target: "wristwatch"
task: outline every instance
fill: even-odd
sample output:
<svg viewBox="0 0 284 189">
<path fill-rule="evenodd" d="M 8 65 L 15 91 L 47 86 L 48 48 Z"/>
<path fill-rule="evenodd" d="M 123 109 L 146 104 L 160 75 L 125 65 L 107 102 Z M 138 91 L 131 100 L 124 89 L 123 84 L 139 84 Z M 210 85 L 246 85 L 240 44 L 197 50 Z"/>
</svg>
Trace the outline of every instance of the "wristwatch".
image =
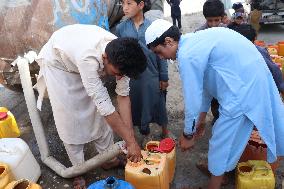
<svg viewBox="0 0 284 189">
<path fill-rule="evenodd" d="M 183 132 L 183 137 L 189 140 L 191 140 L 194 136 L 193 132 L 192 134 L 187 134 Z"/>
</svg>

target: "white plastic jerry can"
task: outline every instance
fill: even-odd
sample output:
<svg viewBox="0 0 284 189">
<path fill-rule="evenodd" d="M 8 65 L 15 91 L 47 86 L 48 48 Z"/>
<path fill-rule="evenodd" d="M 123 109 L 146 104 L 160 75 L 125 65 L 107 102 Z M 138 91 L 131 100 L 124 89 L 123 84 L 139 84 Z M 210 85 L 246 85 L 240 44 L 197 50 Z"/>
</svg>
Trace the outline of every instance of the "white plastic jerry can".
<svg viewBox="0 0 284 189">
<path fill-rule="evenodd" d="M 19 138 L 2 138 L 4 139 L 0 139 L 0 162 L 2 162 L 8 164 L 10 168 L 15 180 L 26 179 L 30 180 L 32 182 L 37 182 L 41 174 L 40 166 L 39 165 L 28 146 L 25 141 Z"/>
</svg>

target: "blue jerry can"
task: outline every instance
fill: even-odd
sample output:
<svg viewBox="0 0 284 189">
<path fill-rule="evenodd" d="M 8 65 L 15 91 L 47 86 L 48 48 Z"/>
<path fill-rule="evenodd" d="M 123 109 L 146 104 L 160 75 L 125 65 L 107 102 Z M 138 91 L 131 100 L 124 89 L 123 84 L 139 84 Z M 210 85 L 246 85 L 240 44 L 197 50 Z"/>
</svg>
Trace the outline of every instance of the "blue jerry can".
<svg viewBox="0 0 284 189">
<path fill-rule="evenodd" d="M 108 177 L 107 179 L 96 182 L 89 186 L 87 189 L 135 189 L 132 185 L 126 182 L 127 181 L 120 180 L 114 177 Z"/>
</svg>

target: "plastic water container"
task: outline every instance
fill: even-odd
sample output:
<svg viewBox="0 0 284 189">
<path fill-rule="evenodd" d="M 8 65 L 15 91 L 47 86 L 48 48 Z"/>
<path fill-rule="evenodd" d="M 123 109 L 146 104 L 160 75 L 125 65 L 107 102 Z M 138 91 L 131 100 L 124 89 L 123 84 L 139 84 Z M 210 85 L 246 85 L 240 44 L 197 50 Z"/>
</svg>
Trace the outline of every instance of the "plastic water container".
<svg viewBox="0 0 284 189">
<path fill-rule="evenodd" d="M 22 180 L 14 181 L 8 184 L 5 188 L 6 189 L 42 189 L 41 186 L 35 183 L 33 183 L 26 179 L 20 179 Z"/>
<path fill-rule="evenodd" d="M 0 161 L 9 165 L 10 168 L 15 179 L 15 180 L 26 179 L 27 179 L 32 182 L 36 182 L 40 176 L 41 172 L 40 167 L 28 146 L 22 139 L 18 138 L 2 138 L 4 139 L 0 139 Z"/>
<path fill-rule="evenodd" d="M 280 56 L 284 56 L 284 41 L 280 41 L 279 43 L 278 41 L 278 55 Z"/>
<path fill-rule="evenodd" d="M 256 188 L 263 189 L 274 189 L 275 187 L 275 180 L 273 172 L 270 166 L 266 161 L 250 160 L 249 161 L 241 163 L 238 164 L 237 169 L 236 189 L 258 189 Z"/>
<path fill-rule="evenodd" d="M 266 45 L 264 41 L 256 40 L 255 39 L 254 44 L 260 46 L 265 47 Z"/>
<path fill-rule="evenodd" d="M 168 166 L 168 170 L 170 183 L 173 181 L 175 172 L 176 162 L 176 153 L 175 144 L 174 140 L 170 138 L 166 138 L 159 142 L 160 141 L 151 141 L 147 143 L 145 148 L 147 152 L 148 151 L 153 152 L 166 153 L 167 160 Z"/>
<path fill-rule="evenodd" d="M 168 167 L 167 161 L 166 154 L 162 153 L 153 153 L 145 151 L 141 151 L 143 158 L 141 162 L 135 163 L 128 161 L 128 162 L 125 168 L 125 180 L 130 183 L 136 188 L 134 189 L 169 189 L 169 180 Z"/>
<path fill-rule="evenodd" d="M 269 45 L 268 47 L 267 45 L 267 49 L 270 55 L 278 55 L 278 46 L 273 45 Z"/>
<path fill-rule="evenodd" d="M 18 127 L 15 119 L 12 113 L 7 109 L 3 107 L 0 107 L 0 138 L 15 138 L 20 136 L 20 131 Z"/>
<path fill-rule="evenodd" d="M 8 165 L 0 162 L 0 189 L 4 189 L 5 186 L 9 184 L 8 183 L 12 181 L 13 177 L 10 170 Z"/>
<path fill-rule="evenodd" d="M 264 161 L 267 160 L 267 146 L 260 136 L 259 133 L 256 128 L 254 128 L 251 134 L 250 138 L 246 147 L 242 155 L 239 160 L 239 163 L 244 162 L 246 162 L 250 160 L 260 160 Z M 273 172 L 275 173 L 276 169 L 279 167 L 280 163 L 280 158 L 278 157 L 276 161 L 270 164 L 271 167 Z"/>
<path fill-rule="evenodd" d="M 99 181 L 89 186 L 88 189 L 135 189 L 132 185 L 122 180 L 117 179 L 114 177 L 108 177 L 107 179 Z"/>
</svg>

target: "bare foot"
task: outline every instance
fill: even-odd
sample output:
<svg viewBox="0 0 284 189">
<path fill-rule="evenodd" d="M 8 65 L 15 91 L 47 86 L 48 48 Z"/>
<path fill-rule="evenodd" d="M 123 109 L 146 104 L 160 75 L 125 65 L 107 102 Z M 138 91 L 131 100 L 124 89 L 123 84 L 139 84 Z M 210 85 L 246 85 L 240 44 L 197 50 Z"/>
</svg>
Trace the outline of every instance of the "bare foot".
<svg viewBox="0 0 284 189">
<path fill-rule="evenodd" d="M 211 174 L 208 168 L 208 164 L 207 160 L 200 160 L 197 164 L 196 162 L 196 167 L 204 174 L 210 177 L 211 175 Z M 226 172 L 224 176 L 223 175 L 222 185 L 224 186 L 229 184 L 229 179 L 227 174 L 226 176 Z"/>
</svg>

